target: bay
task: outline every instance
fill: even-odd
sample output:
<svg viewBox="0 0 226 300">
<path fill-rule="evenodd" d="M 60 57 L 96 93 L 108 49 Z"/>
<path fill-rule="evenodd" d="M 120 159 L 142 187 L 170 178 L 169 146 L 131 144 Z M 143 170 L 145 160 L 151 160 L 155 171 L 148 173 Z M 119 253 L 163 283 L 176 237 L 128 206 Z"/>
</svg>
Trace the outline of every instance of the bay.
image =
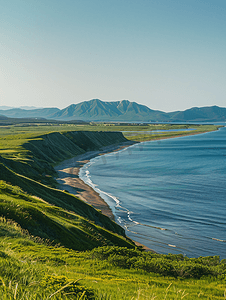
<svg viewBox="0 0 226 300">
<path fill-rule="evenodd" d="M 217 131 L 198 135 L 139 143 L 123 150 L 94 158 L 81 168 L 79 176 L 88 184 L 93 187 L 110 206 L 115 216 L 116 222 L 125 228 L 127 236 L 143 244 L 159 253 L 181 253 L 190 257 L 213 255 L 218 255 L 222 258 L 226 258 L 226 219 L 225 215 L 226 209 L 226 127 Z"/>
</svg>

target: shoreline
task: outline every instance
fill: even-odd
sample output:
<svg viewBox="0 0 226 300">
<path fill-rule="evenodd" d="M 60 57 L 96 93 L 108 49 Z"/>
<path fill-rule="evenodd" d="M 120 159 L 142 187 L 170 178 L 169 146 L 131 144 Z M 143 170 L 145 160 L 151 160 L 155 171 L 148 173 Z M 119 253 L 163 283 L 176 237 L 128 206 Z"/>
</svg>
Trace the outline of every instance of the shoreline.
<svg viewBox="0 0 226 300">
<path fill-rule="evenodd" d="M 100 196 L 93 188 L 86 184 L 83 180 L 79 178 L 79 170 L 87 163 L 93 158 L 99 156 L 109 153 L 116 152 L 123 149 L 135 144 L 140 143 L 135 141 L 129 141 L 119 144 L 112 144 L 114 145 L 104 147 L 100 150 L 85 152 L 85 153 L 66 160 L 54 167 L 55 171 L 57 171 L 58 175 L 56 179 L 58 183 L 58 187 L 60 190 L 64 190 L 74 195 L 88 204 L 101 211 L 104 215 L 108 216 L 111 220 L 115 221 L 115 217 L 110 207 Z M 152 140 L 154 141 L 163 139 L 176 138 L 180 138 L 178 137 L 193 135 L 207 133 L 205 132 L 199 132 L 197 133 L 191 133 L 186 135 L 182 135 L 166 137 L 159 137 Z M 146 251 L 151 251 L 155 253 L 155 251 L 140 243 L 135 241 L 133 241 L 138 247 L 142 247 Z M 146 140 L 142 142 L 147 142 Z"/>
<path fill-rule="evenodd" d="M 103 214 L 108 216 L 111 220 L 115 221 L 115 217 L 112 211 L 109 206 L 100 196 L 96 191 L 79 178 L 79 170 L 87 163 L 93 158 L 99 156 L 109 153 L 118 151 L 128 147 L 137 143 L 129 141 L 121 144 L 115 144 L 110 146 L 104 147 L 100 150 L 85 152 L 85 153 L 64 161 L 55 167 L 54 168 L 58 175 L 56 179 L 58 183 L 58 188 L 61 190 L 65 190 L 72 194 L 76 196 L 85 202 L 91 205 L 95 208 L 101 211 Z"/>
</svg>

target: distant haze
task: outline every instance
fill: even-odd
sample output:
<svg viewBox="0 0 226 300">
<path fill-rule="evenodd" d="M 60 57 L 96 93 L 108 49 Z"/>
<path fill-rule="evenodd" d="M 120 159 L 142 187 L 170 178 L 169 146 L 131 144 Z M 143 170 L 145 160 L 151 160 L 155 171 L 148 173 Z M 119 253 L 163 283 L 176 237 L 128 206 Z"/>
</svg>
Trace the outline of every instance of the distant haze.
<svg viewBox="0 0 226 300">
<path fill-rule="evenodd" d="M 7 110 L 15 108 L 18 108 L 26 110 L 31 110 L 39 108 L 40 108 L 42 107 L 27 106 L 14 107 L 10 106 L 0 106 L 0 110 Z"/>
<path fill-rule="evenodd" d="M 0 54 L 0 80 L 1 84 L 0 95 L 0 106 L 14 106 L 57 107 L 61 109 L 70 105 L 95 98 L 110 101 L 130 100 L 147 106 L 154 110 L 169 111 L 183 110 L 193 107 L 212 106 L 216 105 L 224 107 L 226 103 L 226 16 L 226 0 L 187 0 L 183 1 L 173 0 L 116 0 L 112 1 L 96 0 L 79 1 L 75 0 L 24 1 L 2 1 L 0 13 Z"/>
</svg>

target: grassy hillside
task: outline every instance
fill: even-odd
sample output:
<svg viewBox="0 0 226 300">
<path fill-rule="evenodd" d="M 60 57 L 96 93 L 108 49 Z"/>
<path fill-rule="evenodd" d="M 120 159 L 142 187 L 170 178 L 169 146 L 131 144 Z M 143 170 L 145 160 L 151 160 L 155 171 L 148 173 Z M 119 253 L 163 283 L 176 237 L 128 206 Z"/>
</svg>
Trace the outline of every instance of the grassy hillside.
<svg viewBox="0 0 226 300">
<path fill-rule="evenodd" d="M 0 299 L 5 300 L 15 299 L 20 300 L 25 299 L 30 300 L 65 299 L 101 299 L 112 300 L 143 299 L 167 300 L 184 299 L 188 300 L 201 299 L 225 299 L 225 262 L 219 262 L 219 257 L 211 257 L 207 259 L 187 259 L 183 265 L 183 257 L 177 255 L 157 256 L 153 258 L 151 254 L 119 247 L 104 247 L 95 249 L 91 251 L 76 251 L 62 247 L 54 247 L 37 238 L 30 236 L 25 232 L 15 222 L 0 218 L 0 270 L 1 274 L 0 285 Z M 158 271 L 166 271 L 169 265 L 178 265 L 177 270 L 187 275 L 185 276 L 160 275 Z M 218 273 L 220 275 L 209 275 L 200 277 L 199 275 L 202 270 Z M 151 268 L 152 264 L 156 268 Z"/>
<path fill-rule="evenodd" d="M 16 138 L 7 140 L 12 146 L 12 153 L 2 154 L 0 166 L 0 179 L 14 186 L 10 190 L 9 186 L 4 189 L 4 184 L 0 185 L 3 195 L 10 191 L 14 191 L 14 198 L 12 193 L 6 197 L 12 198 L 7 200 L 1 208 L 1 215 L 14 220 L 24 229 L 28 230 L 32 235 L 36 235 L 53 240 L 73 249 L 90 249 L 99 245 L 112 244 L 123 245 L 131 247 L 132 245 L 128 238 L 126 241 L 124 230 L 114 222 L 89 205 L 69 193 L 61 191 L 47 185 L 55 182 L 54 178 L 55 172 L 52 166 L 60 161 L 79 154 L 83 153 L 87 150 L 95 150 L 110 144 L 125 141 L 125 139 L 121 133 L 79 132 L 67 132 L 63 133 L 53 133 L 25 139 L 23 137 L 21 145 L 16 146 Z M 28 219 L 24 219 L 23 212 L 21 215 L 17 206 L 21 208 L 25 215 L 29 215 Z M 15 203 L 15 196 L 20 198 L 20 203 Z M 124 238 L 119 237 L 114 234 L 119 234 L 124 236 Z M 17 141 L 21 139 L 18 134 Z M 17 185 L 20 189 L 15 188 Z M 28 220 L 32 220 L 31 224 Z"/>
<path fill-rule="evenodd" d="M 0 148 L 0 300 L 25 299 L 29 300 L 40 299 L 157 299 L 226 299 L 226 265 L 225 260 L 220 261 L 219 256 L 195 259 L 189 259 L 180 255 L 161 255 L 143 252 L 135 247 L 132 241 L 126 237 L 123 229 L 104 215 L 76 197 L 64 191 L 60 191 L 56 188 L 54 165 L 63 160 L 85 152 L 89 150 L 96 150 L 114 143 L 120 143 L 126 140 L 120 132 L 92 132 L 95 127 L 112 131 L 112 127 L 123 128 L 120 126 L 99 124 L 86 126 L 87 131 L 68 131 L 67 129 L 76 127 L 63 125 L 51 128 L 53 132 L 49 132 L 49 127 L 0 127 Z M 142 130 L 151 130 L 148 126 L 124 126 L 129 131 L 135 128 Z M 182 124 L 181 129 L 186 128 Z"/>
<path fill-rule="evenodd" d="M 13 220 L 20 225 L 23 230 L 27 230 L 31 235 L 50 240 L 53 244 L 60 244 L 72 249 L 81 250 L 91 249 L 101 245 L 121 245 L 130 247 L 134 246 L 124 237 L 120 236 L 116 233 L 124 234 L 123 230 L 116 224 L 112 222 L 106 217 L 88 205 L 76 198 L 66 193 L 52 189 L 52 199 L 47 197 L 40 198 L 39 196 L 30 195 L 26 193 L 18 187 L 7 184 L 3 181 L 0 181 L 0 215 L 8 219 Z M 72 202 L 70 206 L 68 203 L 68 197 Z M 71 209 L 71 210 L 63 208 L 63 206 Z M 45 199 L 50 200 L 48 203 Z M 43 186 L 44 189 L 48 189 Z"/>
</svg>

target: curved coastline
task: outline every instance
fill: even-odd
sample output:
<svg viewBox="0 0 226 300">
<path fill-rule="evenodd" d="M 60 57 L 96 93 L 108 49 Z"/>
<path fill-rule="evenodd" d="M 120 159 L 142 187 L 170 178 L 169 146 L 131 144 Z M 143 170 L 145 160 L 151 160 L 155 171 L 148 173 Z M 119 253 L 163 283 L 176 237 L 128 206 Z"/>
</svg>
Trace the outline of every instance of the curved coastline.
<svg viewBox="0 0 226 300">
<path fill-rule="evenodd" d="M 58 165 L 54 168 L 58 174 L 58 178 L 56 178 L 58 185 L 58 189 L 65 190 L 78 197 L 82 200 L 91 205 L 95 208 L 101 210 L 102 213 L 108 216 L 112 220 L 116 220 L 113 213 L 109 206 L 100 196 L 94 189 L 85 183 L 79 176 L 79 170 L 93 158 L 102 155 L 113 152 L 116 152 L 123 149 L 135 144 L 136 143 L 130 141 L 120 144 L 115 144 L 111 146 L 104 147 L 100 150 L 94 151 L 90 151 L 72 158 L 64 161 Z"/>
<path fill-rule="evenodd" d="M 59 185 L 58 188 L 62 190 L 65 190 L 78 197 L 82 200 L 91 205 L 95 208 L 99 210 L 104 214 L 108 216 L 110 219 L 115 221 L 115 217 L 111 208 L 100 195 L 99 193 L 95 191 L 92 187 L 84 182 L 79 176 L 79 171 L 85 164 L 89 163 L 92 158 L 113 152 L 117 152 L 118 151 L 136 144 L 141 142 L 135 142 L 129 141 L 119 144 L 115 144 L 111 146 L 104 147 L 100 150 L 94 151 L 90 151 L 72 158 L 64 161 L 55 167 L 55 169 L 58 173 L 58 178 L 56 179 Z M 154 140 L 184 137 L 186 136 L 206 133 L 208 132 L 195 133 L 193 132 L 186 135 L 173 136 L 167 137 L 160 137 Z M 134 241 L 137 246 L 141 246 L 144 250 L 156 252 L 155 251 L 138 242 Z"/>
</svg>

